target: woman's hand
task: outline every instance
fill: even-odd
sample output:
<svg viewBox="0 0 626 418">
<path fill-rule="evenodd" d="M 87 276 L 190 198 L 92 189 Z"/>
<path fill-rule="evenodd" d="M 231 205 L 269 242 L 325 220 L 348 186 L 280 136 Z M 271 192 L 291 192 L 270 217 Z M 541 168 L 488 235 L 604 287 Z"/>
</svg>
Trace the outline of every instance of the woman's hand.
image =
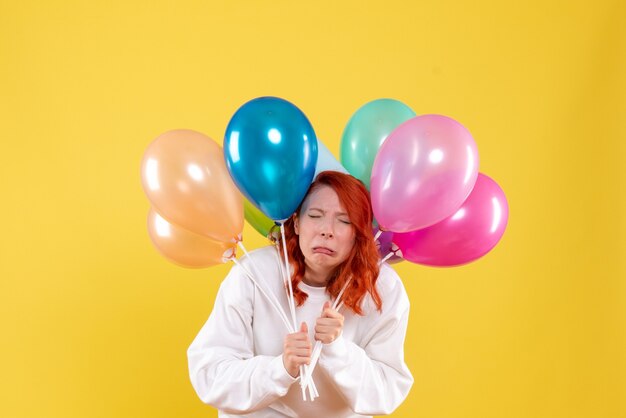
<svg viewBox="0 0 626 418">
<path fill-rule="evenodd" d="M 336 310 L 332 308 L 329 301 L 324 304 L 321 317 L 316 320 L 315 333 L 315 339 L 325 344 L 328 344 L 336 340 L 341 334 L 344 322 L 344 316 L 342 315 Z"/>
<path fill-rule="evenodd" d="M 299 332 L 286 335 L 284 342 L 283 363 L 286 370 L 293 378 L 298 377 L 300 366 L 306 364 L 310 364 L 311 348 L 311 344 L 308 335 L 308 328 L 305 322 L 302 322 L 301 327 Z"/>
</svg>

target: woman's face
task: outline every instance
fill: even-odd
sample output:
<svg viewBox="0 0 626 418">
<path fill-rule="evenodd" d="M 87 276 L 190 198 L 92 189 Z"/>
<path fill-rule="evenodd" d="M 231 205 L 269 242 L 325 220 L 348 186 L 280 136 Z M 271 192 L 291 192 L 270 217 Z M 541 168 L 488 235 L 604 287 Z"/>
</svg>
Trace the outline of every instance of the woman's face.
<svg viewBox="0 0 626 418">
<path fill-rule="evenodd" d="M 295 231 L 299 236 L 299 242 L 300 248 L 305 258 L 306 265 L 318 273 L 329 274 L 338 266 L 348 258 L 353 248 L 355 239 L 355 233 L 347 212 L 340 202 L 337 194 L 331 187 L 323 185 L 319 187 L 308 195 L 295 222 Z"/>
</svg>

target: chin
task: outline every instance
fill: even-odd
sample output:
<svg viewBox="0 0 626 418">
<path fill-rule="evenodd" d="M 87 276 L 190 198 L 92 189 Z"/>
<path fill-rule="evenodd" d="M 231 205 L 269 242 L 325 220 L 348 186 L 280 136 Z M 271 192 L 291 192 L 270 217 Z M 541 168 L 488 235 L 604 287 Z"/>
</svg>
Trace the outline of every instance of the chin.
<svg viewBox="0 0 626 418">
<path fill-rule="evenodd" d="M 337 264 L 335 258 L 322 254 L 313 253 L 309 259 L 310 263 L 319 266 L 327 267 L 331 268 L 336 266 Z"/>
</svg>

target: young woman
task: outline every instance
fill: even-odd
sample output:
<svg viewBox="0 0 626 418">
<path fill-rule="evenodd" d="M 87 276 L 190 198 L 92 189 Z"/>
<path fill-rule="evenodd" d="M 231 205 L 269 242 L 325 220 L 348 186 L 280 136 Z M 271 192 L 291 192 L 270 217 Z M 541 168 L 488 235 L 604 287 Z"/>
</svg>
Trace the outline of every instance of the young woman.
<svg viewBox="0 0 626 418">
<path fill-rule="evenodd" d="M 244 414 L 249 417 L 355 417 L 389 414 L 403 402 L 414 381 L 404 361 L 404 343 L 409 311 L 409 302 L 401 280 L 389 265 L 378 266 L 379 258 L 372 234 L 372 213 L 368 192 L 361 182 L 349 175 L 327 170 L 317 177 L 297 211 L 285 224 L 285 232 L 299 332 L 289 334 L 279 315 L 238 265 L 233 268 L 221 285 L 210 317 L 188 349 L 189 370 L 193 387 L 202 401 L 217 408 L 221 417 Z M 282 252 L 271 246 L 252 252 L 240 262 L 243 267 L 254 274 L 266 293 L 273 293 L 289 317 L 289 307 L 281 274 Z M 317 340 L 324 344 L 313 377 L 319 396 L 313 401 L 303 399 L 299 382 L 300 365 L 310 364 L 312 348 Z M 347 282 L 341 298 L 343 305 L 338 312 L 331 305 Z"/>
</svg>

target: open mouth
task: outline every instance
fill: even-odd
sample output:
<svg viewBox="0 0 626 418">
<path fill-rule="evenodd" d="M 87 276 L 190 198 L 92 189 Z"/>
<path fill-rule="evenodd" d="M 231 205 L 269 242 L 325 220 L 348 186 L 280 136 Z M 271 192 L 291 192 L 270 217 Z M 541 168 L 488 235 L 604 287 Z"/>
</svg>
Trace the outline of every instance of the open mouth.
<svg viewBox="0 0 626 418">
<path fill-rule="evenodd" d="M 313 250 L 314 253 L 316 253 L 328 255 L 332 255 L 336 252 L 326 247 L 314 247 Z"/>
</svg>

